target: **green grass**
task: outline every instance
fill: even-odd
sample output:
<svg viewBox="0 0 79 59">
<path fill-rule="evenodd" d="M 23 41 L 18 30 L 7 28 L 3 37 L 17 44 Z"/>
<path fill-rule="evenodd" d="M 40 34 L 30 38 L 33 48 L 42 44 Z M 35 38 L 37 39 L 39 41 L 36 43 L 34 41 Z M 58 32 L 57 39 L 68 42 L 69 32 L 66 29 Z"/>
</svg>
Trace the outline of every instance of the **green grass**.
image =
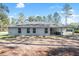
<svg viewBox="0 0 79 59">
<path fill-rule="evenodd" d="M 0 36 L 3 35 L 8 35 L 8 32 L 0 32 Z"/>
<path fill-rule="evenodd" d="M 14 41 L 14 40 L 12 40 L 11 38 L 15 38 L 16 36 L 9 36 L 9 35 L 0 35 L 0 42 L 10 42 L 10 41 Z M 6 38 L 8 38 L 7 40 Z M 10 38 L 10 39 L 9 39 Z"/>
<path fill-rule="evenodd" d="M 8 32 L 0 32 L 0 39 L 11 38 L 15 38 L 15 36 L 12 36 L 8 35 Z"/>
<path fill-rule="evenodd" d="M 1 34 L 0 39 L 10 38 L 14 38 L 16 36 L 10 36 L 6 35 L 2 35 Z"/>
<path fill-rule="evenodd" d="M 15 36 L 6 35 L 8 34 L 6 33 L 1 33 L 4 35 L 0 35 L 0 42 L 9 42 L 14 40 L 8 39 L 5 38 L 15 38 Z"/>
</svg>

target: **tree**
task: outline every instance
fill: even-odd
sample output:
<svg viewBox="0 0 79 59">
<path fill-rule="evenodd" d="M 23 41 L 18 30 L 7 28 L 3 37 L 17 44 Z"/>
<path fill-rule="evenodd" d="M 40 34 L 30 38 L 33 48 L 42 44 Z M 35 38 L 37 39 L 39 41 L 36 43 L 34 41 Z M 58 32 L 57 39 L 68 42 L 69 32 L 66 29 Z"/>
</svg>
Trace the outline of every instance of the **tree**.
<svg viewBox="0 0 79 59">
<path fill-rule="evenodd" d="M 61 23 L 61 18 L 59 14 L 60 13 L 55 12 L 53 16 L 53 21 L 56 25 L 57 24 Z"/>
<path fill-rule="evenodd" d="M 2 3 L 0 3 L 0 20 L 4 20 L 3 19 L 8 17 L 6 14 L 6 12 L 9 13 L 9 10 L 7 6 Z"/>
<path fill-rule="evenodd" d="M 79 23 L 70 23 L 69 26 L 73 27 L 75 29 L 79 29 L 78 25 L 79 27 Z"/>
<path fill-rule="evenodd" d="M 4 29 L 7 30 L 3 27 L 6 27 L 6 29 L 9 23 L 9 19 L 8 16 L 4 13 L 0 13 L 0 31 L 3 31 Z"/>
<path fill-rule="evenodd" d="M 43 16 L 42 19 L 42 21 L 46 21 L 46 16 Z"/>
<path fill-rule="evenodd" d="M 71 12 L 72 8 L 69 4 L 65 4 L 63 9 L 65 16 L 65 22 L 67 26 L 67 18 L 73 14 Z"/>
<path fill-rule="evenodd" d="M 52 21 L 53 19 L 52 14 L 50 14 L 47 16 L 48 20 L 48 21 Z"/>
<path fill-rule="evenodd" d="M 9 17 L 4 13 L 0 13 L 0 20 L 4 21 L 3 20 L 3 19 Z"/>
<path fill-rule="evenodd" d="M 0 12 L 4 12 L 5 14 L 5 12 L 9 13 L 9 10 L 7 6 L 2 3 L 0 3 Z"/>
<path fill-rule="evenodd" d="M 23 13 L 21 13 L 23 12 L 19 13 L 18 18 L 18 22 L 19 24 L 23 24 L 25 19 L 25 17 Z"/>
<path fill-rule="evenodd" d="M 35 22 L 39 21 L 43 21 L 41 16 L 30 16 L 29 19 L 30 22 L 35 21 Z"/>
<path fill-rule="evenodd" d="M 9 18 L 4 18 L 2 22 L 2 28 L 1 26 L 2 30 L 3 31 L 7 31 L 8 29 L 9 22 Z"/>
<path fill-rule="evenodd" d="M 9 19 L 6 13 L 9 13 L 9 10 L 7 6 L 2 3 L 0 3 L 0 27 L 1 29 L 0 30 L 3 31 L 3 28 L 9 24 Z"/>
<path fill-rule="evenodd" d="M 16 24 L 16 19 L 14 18 L 12 18 L 11 24 Z"/>
<path fill-rule="evenodd" d="M 36 16 L 36 21 L 42 21 L 42 17 L 40 16 Z"/>
<path fill-rule="evenodd" d="M 29 19 L 29 22 L 35 21 L 35 16 L 31 16 L 27 19 Z"/>
</svg>

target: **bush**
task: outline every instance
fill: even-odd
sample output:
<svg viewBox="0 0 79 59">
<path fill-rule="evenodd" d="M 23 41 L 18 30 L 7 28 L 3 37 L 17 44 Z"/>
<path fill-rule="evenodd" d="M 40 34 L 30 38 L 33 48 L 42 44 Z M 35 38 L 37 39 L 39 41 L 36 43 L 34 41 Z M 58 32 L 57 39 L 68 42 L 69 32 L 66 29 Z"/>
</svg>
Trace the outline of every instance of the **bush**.
<svg viewBox="0 0 79 59">
<path fill-rule="evenodd" d="M 79 33 L 79 30 L 76 30 L 73 32 L 78 33 Z"/>
</svg>

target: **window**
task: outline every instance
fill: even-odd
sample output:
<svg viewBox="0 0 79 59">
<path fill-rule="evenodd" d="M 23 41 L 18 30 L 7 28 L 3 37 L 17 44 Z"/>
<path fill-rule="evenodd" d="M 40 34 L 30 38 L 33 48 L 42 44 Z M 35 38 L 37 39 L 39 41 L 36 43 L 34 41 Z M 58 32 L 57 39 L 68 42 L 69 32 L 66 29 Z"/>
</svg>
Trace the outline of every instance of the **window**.
<svg viewBox="0 0 79 59">
<path fill-rule="evenodd" d="M 36 33 L 36 28 L 33 28 L 33 33 Z"/>
<path fill-rule="evenodd" d="M 48 28 L 45 28 L 45 33 L 48 33 Z"/>
<path fill-rule="evenodd" d="M 27 33 L 30 33 L 30 28 L 27 28 Z"/>
<path fill-rule="evenodd" d="M 66 29 L 67 32 L 72 32 L 74 30 L 70 29 Z"/>
<path fill-rule="evenodd" d="M 18 33 L 21 33 L 21 28 L 18 28 Z"/>
</svg>

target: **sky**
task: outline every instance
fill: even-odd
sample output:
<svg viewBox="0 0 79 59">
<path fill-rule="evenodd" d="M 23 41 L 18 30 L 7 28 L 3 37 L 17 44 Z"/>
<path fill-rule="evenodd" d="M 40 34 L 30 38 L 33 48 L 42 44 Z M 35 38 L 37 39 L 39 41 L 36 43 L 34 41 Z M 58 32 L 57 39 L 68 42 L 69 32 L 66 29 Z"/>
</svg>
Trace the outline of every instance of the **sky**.
<svg viewBox="0 0 79 59">
<path fill-rule="evenodd" d="M 60 15 L 62 19 L 62 23 L 64 23 L 65 22 L 63 14 L 63 6 L 66 4 L 64 3 L 5 3 L 5 5 L 7 5 L 10 11 L 9 15 L 8 13 L 9 17 L 17 17 L 17 16 L 20 12 L 24 13 L 24 14 L 26 17 L 31 16 L 38 16 L 36 15 L 43 16 L 47 16 L 48 14 L 52 14 L 52 15 L 56 12 L 58 12 Z M 69 19 L 68 17 L 68 23 L 77 22 L 79 22 L 78 18 L 79 20 L 79 3 L 70 3 L 70 6 L 74 9 L 71 10 L 73 14 Z"/>
</svg>

